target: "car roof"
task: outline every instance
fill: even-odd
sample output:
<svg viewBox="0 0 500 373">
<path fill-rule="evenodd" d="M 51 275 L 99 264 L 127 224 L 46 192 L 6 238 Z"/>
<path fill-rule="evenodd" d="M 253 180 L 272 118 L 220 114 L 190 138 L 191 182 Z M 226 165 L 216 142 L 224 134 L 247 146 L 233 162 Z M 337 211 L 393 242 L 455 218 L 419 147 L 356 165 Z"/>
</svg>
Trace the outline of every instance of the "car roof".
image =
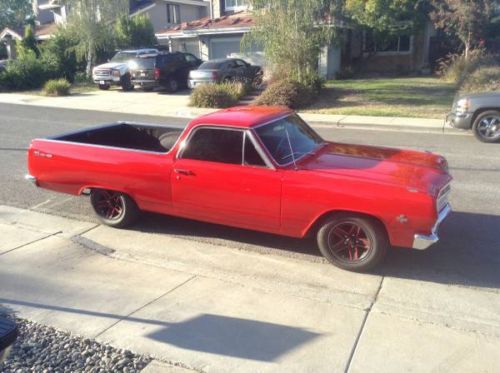
<svg viewBox="0 0 500 373">
<path fill-rule="evenodd" d="M 117 52 L 130 53 L 157 53 L 158 51 L 157 49 L 153 48 L 143 48 L 139 49 L 131 49 L 121 50 Z"/>
<path fill-rule="evenodd" d="M 286 107 L 278 106 L 256 106 L 250 105 L 248 106 L 240 106 L 222 110 L 199 117 L 191 121 L 190 125 L 192 126 L 200 124 L 211 124 L 229 126 L 244 128 L 249 128 L 275 120 L 290 115 L 294 111 Z"/>
</svg>

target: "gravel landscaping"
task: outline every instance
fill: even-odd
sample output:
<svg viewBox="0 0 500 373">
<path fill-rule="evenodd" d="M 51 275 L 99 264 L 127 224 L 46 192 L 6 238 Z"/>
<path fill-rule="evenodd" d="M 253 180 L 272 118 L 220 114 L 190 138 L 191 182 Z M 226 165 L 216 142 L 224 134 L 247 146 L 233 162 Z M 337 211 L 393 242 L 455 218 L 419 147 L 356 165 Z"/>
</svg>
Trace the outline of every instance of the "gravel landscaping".
<svg viewBox="0 0 500 373">
<path fill-rule="evenodd" d="M 129 373 L 141 371 L 150 362 L 151 358 L 134 354 L 129 351 L 114 348 L 110 346 L 101 344 L 93 340 L 73 336 L 68 333 L 22 319 L 17 319 L 19 330 L 19 336 L 6 361 L 0 364 L 0 372 L 10 373 L 39 372 L 120 372 Z"/>
</svg>

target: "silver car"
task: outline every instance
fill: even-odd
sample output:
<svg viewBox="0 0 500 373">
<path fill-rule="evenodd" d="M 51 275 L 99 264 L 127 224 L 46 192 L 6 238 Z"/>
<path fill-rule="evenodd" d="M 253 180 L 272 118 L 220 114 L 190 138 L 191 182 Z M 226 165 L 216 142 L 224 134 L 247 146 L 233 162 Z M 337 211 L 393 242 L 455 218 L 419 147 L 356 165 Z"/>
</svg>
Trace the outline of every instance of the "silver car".
<svg viewBox="0 0 500 373">
<path fill-rule="evenodd" d="M 500 142 L 500 91 L 483 93 L 463 95 L 454 100 L 452 111 L 446 116 L 446 123 L 456 128 L 463 129 L 472 129 L 476 138 L 483 142 L 489 143 Z"/>
</svg>

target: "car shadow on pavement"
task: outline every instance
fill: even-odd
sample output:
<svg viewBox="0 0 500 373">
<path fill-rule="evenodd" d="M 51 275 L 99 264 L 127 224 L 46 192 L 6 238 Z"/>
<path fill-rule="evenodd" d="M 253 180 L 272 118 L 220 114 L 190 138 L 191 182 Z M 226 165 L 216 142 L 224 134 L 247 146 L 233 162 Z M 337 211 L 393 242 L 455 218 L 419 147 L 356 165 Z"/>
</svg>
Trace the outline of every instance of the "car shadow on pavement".
<svg viewBox="0 0 500 373">
<path fill-rule="evenodd" d="M 446 284 L 499 289 L 500 285 L 500 216 L 459 212 L 453 212 L 440 228 L 439 235 L 441 240 L 430 248 L 424 251 L 401 249 L 394 249 L 388 257 L 383 266 L 376 272 L 380 275 Z"/>
<path fill-rule="evenodd" d="M 155 233 L 166 234 L 199 241 L 218 244 L 239 249 L 247 249 L 260 252 L 271 249 L 287 256 L 291 254 L 306 254 L 312 261 L 323 260 L 321 255 L 318 250 L 314 237 L 309 237 L 305 239 L 298 239 L 254 231 L 186 219 L 169 216 L 150 213 L 145 213 L 139 223 L 135 225 L 132 229 L 147 233 Z"/>
<path fill-rule="evenodd" d="M 391 249 L 384 263 L 371 273 L 379 275 L 437 283 L 500 289 L 500 216 L 459 212 L 453 212 L 440 228 L 440 241 L 425 251 L 421 251 L 404 248 Z M 133 228 L 142 232 L 166 234 L 189 239 L 214 243 L 236 248 L 262 252 L 271 250 L 279 255 L 290 256 L 298 255 L 314 262 L 327 262 L 321 257 L 314 236 L 303 239 L 298 239 L 178 218 L 153 214 L 146 214 L 143 220 Z"/>
</svg>

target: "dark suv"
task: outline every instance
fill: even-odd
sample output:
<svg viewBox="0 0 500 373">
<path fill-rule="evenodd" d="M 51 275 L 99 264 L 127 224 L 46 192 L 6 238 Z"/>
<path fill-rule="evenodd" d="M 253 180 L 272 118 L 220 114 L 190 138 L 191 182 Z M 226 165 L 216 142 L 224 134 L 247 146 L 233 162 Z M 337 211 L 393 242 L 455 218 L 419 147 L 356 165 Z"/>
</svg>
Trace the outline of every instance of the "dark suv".
<svg viewBox="0 0 500 373">
<path fill-rule="evenodd" d="M 176 52 L 171 53 L 158 53 L 139 56 L 133 60 L 130 64 L 131 82 L 135 87 L 139 87 L 145 90 L 151 90 L 157 87 L 164 87 L 170 92 L 175 92 L 182 86 L 187 86 L 187 80 L 190 71 L 197 68 L 203 61 L 193 55 L 188 53 Z"/>
</svg>

